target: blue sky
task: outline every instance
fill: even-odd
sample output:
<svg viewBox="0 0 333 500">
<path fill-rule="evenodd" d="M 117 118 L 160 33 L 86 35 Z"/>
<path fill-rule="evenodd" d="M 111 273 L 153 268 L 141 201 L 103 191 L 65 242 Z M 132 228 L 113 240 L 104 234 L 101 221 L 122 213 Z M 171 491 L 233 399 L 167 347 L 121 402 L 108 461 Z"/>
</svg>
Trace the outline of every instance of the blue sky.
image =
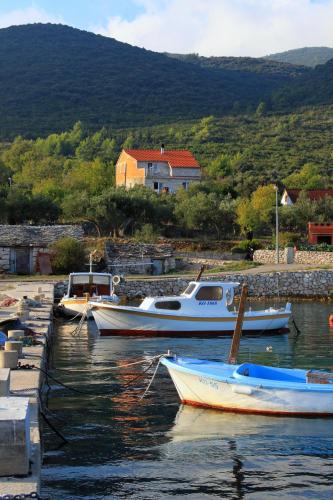
<svg viewBox="0 0 333 500">
<path fill-rule="evenodd" d="M 119 16 L 130 21 L 137 15 L 144 11 L 143 7 L 138 4 L 135 0 L 45 0 L 0 0 L 0 16 L 8 12 L 18 10 L 25 10 L 32 6 L 37 10 L 44 11 L 63 19 L 67 24 L 82 28 L 86 28 L 92 25 L 103 25 L 108 17 L 115 16 Z"/>
<path fill-rule="evenodd" d="M 24 24 L 34 22 L 58 22 L 91 31 L 152 50 L 188 53 L 195 52 L 204 55 L 258 56 L 304 46 L 333 46 L 333 0 L 0 0 L 0 28 L 15 24 Z"/>
</svg>

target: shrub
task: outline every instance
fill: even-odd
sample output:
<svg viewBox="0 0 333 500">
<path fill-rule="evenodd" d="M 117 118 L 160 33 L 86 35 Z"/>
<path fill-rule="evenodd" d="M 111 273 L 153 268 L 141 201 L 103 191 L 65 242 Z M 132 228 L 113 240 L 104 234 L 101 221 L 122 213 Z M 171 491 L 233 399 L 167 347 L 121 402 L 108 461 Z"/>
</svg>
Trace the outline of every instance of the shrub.
<svg viewBox="0 0 333 500">
<path fill-rule="evenodd" d="M 69 273 L 84 270 L 85 260 L 86 259 L 84 246 L 83 246 L 82 242 L 70 237 L 65 237 L 50 245 L 52 268 L 54 273 Z"/>
<path fill-rule="evenodd" d="M 301 238 L 301 237 L 300 233 L 292 232 L 280 232 L 279 235 L 279 246 L 284 247 L 293 247 L 298 244 Z M 272 245 L 275 246 L 276 240 L 275 235 L 272 239 Z"/>
<path fill-rule="evenodd" d="M 134 239 L 139 242 L 146 243 L 156 243 L 156 242 L 158 238 L 158 234 L 155 232 L 152 224 L 144 224 L 141 229 L 136 231 L 134 235 Z"/>
<path fill-rule="evenodd" d="M 299 246 L 299 250 L 309 251 L 328 252 L 333 252 L 333 245 L 330 245 L 326 243 L 320 243 L 322 244 L 313 245 L 307 244 L 303 244 Z"/>
<path fill-rule="evenodd" d="M 234 253 L 239 253 L 250 254 L 254 251 L 258 249 L 262 248 L 262 246 L 261 242 L 255 239 L 251 239 L 253 240 L 244 240 L 239 242 L 236 246 L 232 247 L 231 252 Z"/>
</svg>

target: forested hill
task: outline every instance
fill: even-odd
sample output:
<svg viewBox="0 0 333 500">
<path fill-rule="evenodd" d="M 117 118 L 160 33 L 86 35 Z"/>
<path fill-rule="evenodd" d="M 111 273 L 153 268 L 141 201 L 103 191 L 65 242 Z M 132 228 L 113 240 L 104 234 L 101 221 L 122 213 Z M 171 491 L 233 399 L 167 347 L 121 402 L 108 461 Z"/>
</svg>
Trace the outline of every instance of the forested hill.
<svg viewBox="0 0 333 500">
<path fill-rule="evenodd" d="M 314 67 L 320 64 L 324 64 L 328 61 L 333 58 L 333 48 L 327 47 L 305 47 L 303 48 L 295 49 L 284 52 L 268 55 L 263 59 L 267 60 L 284 63 L 289 63 L 293 65 L 301 65 L 305 66 Z"/>
<path fill-rule="evenodd" d="M 157 53 L 87 32 L 61 25 L 47 24 L 33 24 L 0 29 L 0 140 L 10 140 L 19 135 L 32 138 L 69 129 L 79 120 L 91 130 L 96 130 L 104 126 L 113 129 L 182 122 L 213 115 L 217 117 L 229 114 L 253 113 L 261 102 L 266 103 L 266 109 L 290 111 L 305 104 L 320 104 L 333 103 L 332 61 L 314 69 L 294 66 L 267 60 L 250 58 L 201 57 L 194 55 L 182 56 Z"/>
<path fill-rule="evenodd" d="M 296 82 L 292 82 L 285 87 L 274 93 L 273 104 L 276 109 L 286 109 L 295 108 L 306 105 L 316 105 L 331 104 L 333 101 L 333 59 L 330 59 L 326 64 L 317 66 L 309 73 L 304 75 Z"/>
<path fill-rule="evenodd" d="M 281 76 L 263 71 L 250 71 L 246 65 L 239 65 L 240 71 L 224 67 L 205 67 L 179 60 L 90 33 L 61 25 L 35 24 L 0 29 L 0 139 L 10 139 L 19 134 L 32 137 L 68 129 L 79 119 L 93 130 L 105 125 L 115 127 L 137 126 L 180 121 L 198 118 L 212 114 L 218 116 L 232 112 L 255 110 L 259 102 L 268 98 L 272 91 L 288 80 L 288 75 Z"/>
<path fill-rule="evenodd" d="M 197 54 L 179 54 L 165 53 L 170 57 L 178 59 L 193 64 L 212 69 L 224 69 L 238 71 L 252 72 L 272 75 L 276 77 L 277 81 L 297 77 L 309 71 L 309 69 L 304 66 L 296 65 L 285 62 L 280 62 L 266 58 L 240 57 L 218 57 L 214 56 L 208 57 L 204 57 Z"/>
</svg>

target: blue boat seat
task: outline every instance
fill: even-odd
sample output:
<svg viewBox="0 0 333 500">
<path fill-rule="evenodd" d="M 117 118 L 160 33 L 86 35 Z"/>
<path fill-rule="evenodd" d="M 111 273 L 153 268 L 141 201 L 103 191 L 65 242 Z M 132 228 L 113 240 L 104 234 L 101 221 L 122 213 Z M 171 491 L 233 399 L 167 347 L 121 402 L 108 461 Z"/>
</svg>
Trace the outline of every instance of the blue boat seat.
<svg viewBox="0 0 333 500">
<path fill-rule="evenodd" d="M 248 363 L 242 363 L 234 372 L 234 377 L 239 378 L 240 376 L 257 378 L 262 379 L 274 380 L 305 383 L 305 376 L 301 373 L 297 373 L 293 370 L 280 368 L 270 367 Z"/>
</svg>

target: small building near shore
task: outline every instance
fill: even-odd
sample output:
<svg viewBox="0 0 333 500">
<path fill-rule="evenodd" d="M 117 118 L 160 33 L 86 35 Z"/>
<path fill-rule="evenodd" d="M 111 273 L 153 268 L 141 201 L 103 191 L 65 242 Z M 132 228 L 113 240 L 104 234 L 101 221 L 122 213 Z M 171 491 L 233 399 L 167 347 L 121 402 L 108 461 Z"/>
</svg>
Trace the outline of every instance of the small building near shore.
<svg viewBox="0 0 333 500">
<path fill-rule="evenodd" d="M 313 245 L 325 243 L 329 245 L 333 245 L 333 223 L 318 223 L 308 222 L 308 242 Z"/>
<path fill-rule="evenodd" d="M 127 242 L 119 243 L 108 241 L 105 247 L 105 251 L 108 270 L 116 275 L 121 274 L 149 274 L 158 275 L 163 274 L 175 269 L 176 263 L 173 249 L 171 245 L 165 244 L 151 244 Z"/>
<path fill-rule="evenodd" d="M 31 274 L 37 271 L 39 256 L 48 252 L 48 246 L 64 237 L 71 237 L 79 240 L 83 238 L 84 234 L 83 228 L 79 225 L 59 225 L 41 226 L 19 225 L 0 225 L 0 272 L 23 274 Z"/>
</svg>

